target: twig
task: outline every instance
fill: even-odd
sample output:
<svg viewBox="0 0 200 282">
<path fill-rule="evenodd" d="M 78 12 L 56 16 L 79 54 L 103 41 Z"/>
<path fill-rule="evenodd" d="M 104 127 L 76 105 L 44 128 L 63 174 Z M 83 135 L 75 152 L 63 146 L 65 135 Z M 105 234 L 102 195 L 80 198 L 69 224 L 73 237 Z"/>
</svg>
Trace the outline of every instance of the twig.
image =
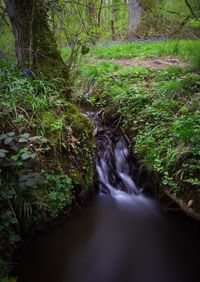
<svg viewBox="0 0 200 282">
<path fill-rule="evenodd" d="M 189 0 L 185 0 L 185 3 L 187 7 L 188 7 L 190 11 L 193 16 L 194 18 L 195 16 L 195 15 L 189 2 L 187 1 Z"/>
</svg>

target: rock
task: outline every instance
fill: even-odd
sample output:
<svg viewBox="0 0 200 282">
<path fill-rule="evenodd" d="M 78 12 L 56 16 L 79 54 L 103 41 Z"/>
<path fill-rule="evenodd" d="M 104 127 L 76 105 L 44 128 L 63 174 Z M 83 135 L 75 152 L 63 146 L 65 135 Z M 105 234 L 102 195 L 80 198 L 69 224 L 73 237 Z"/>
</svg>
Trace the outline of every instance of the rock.
<svg viewBox="0 0 200 282">
<path fill-rule="evenodd" d="M 187 206 L 188 208 L 192 206 L 193 205 L 193 201 L 194 200 L 190 199 L 187 204 Z"/>
</svg>

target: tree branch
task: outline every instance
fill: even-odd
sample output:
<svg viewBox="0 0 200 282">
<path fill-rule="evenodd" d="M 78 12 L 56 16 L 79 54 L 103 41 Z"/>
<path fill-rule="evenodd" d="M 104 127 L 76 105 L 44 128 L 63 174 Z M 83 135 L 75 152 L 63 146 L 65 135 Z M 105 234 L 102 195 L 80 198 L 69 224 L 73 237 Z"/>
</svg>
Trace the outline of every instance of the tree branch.
<svg viewBox="0 0 200 282">
<path fill-rule="evenodd" d="M 155 8 L 169 13 L 170 13 L 184 17 L 185 17 L 185 15 L 178 13 L 178 12 L 165 9 L 159 7 Z"/>
<path fill-rule="evenodd" d="M 189 2 L 187 1 L 189 0 L 185 0 L 185 3 L 187 7 L 188 7 L 190 11 L 193 16 L 194 18 L 195 16 L 195 15 L 194 11 L 193 11 L 191 6 Z"/>
</svg>

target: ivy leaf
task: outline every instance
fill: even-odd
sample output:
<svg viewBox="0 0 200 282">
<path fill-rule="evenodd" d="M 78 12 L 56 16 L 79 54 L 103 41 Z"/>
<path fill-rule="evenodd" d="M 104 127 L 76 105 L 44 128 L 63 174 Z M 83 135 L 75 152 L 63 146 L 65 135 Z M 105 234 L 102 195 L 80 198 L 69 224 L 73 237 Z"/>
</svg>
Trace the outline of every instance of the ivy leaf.
<svg viewBox="0 0 200 282">
<path fill-rule="evenodd" d="M 34 136 L 32 137 L 31 138 L 30 136 L 29 141 L 35 142 L 33 141 L 38 141 L 43 143 L 47 143 L 48 141 L 48 139 L 44 137 L 40 136 Z"/>
<path fill-rule="evenodd" d="M 28 141 L 30 134 L 29 133 L 25 133 L 21 135 L 20 134 L 18 142 L 21 143 L 28 142 Z"/>
<path fill-rule="evenodd" d="M 4 144 L 6 145 L 10 144 L 13 140 L 13 138 L 11 137 L 6 137 L 4 140 Z"/>
<path fill-rule="evenodd" d="M 6 134 L 8 135 L 6 136 L 13 137 L 15 136 L 15 132 L 10 132 Z"/>
<path fill-rule="evenodd" d="M 21 182 L 25 181 L 30 177 L 27 175 L 21 175 L 19 178 L 20 183 Z"/>
<path fill-rule="evenodd" d="M 0 141 L 6 138 L 7 136 L 7 134 L 1 134 L 0 137 Z"/>
<path fill-rule="evenodd" d="M 39 185 L 41 185 L 43 182 L 43 178 L 40 173 L 30 172 L 28 174 L 22 175 L 19 177 L 19 186 L 22 188 L 33 187 Z"/>
<path fill-rule="evenodd" d="M 0 149 L 0 158 L 3 158 L 7 155 L 5 154 L 9 152 L 8 151 L 4 149 Z"/>
<path fill-rule="evenodd" d="M 19 143 L 23 143 L 28 142 L 28 139 L 23 137 L 20 137 L 18 141 Z"/>
<path fill-rule="evenodd" d="M 33 142 L 38 140 L 41 139 L 41 136 L 32 136 L 34 137 L 30 137 L 29 140 L 30 141 L 32 141 Z"/>
<path fill-rule="evenodd" d="M 23 133 L 25 134 L 21 134 L 20 137 L 28 139 L 30 135 L 29 133 Z"/>
<path fill-rule="evenodd" d="M 33 153 L 29 151 L 28 151 L 22 154 L 22 160 L 26 160 L 30 158 L 32 159 L 35 158 L 36 154 Z"/>
<path fill-rule="evenodd" d="M 25 183 L 26 186 L 31 187 L 35 186 L 36 184 L 36 182 L 34 178 L 29 178 Z"/>
<path fill-rule="evenodd" d="M 29 152 L 25 152 L 27 153 L 22 154 L 22 160 L 26 160 L 31 157 L 30 156 Z"/>
</svg>

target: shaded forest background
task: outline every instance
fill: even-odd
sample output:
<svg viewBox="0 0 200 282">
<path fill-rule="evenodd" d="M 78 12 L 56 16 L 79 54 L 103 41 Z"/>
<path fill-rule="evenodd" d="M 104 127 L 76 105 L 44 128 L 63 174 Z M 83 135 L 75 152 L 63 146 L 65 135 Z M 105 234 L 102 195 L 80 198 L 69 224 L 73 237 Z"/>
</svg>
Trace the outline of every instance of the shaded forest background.
<svg viewBox="0 0 200 282">
<path fill-rule="evenodd" d="M 52 32 L 60 48 L 68 46 L 75 47 L 78 43 L 86 51 L 87 45 L 98 41 L 113 40 L 124 40 L 134 38 L 157 37 L 155 36 L 166 37 L 181 38 L 186 36 L 190 38 L 198 38 L 199 34 L 199 24 L 198 19 L 199 15 L 200 3 L 198 0 L 165 0 L 155 1 L 157 0 L 139 1 L 134 0 L 128 1 L 119 1 L 121 0 L 105 1 L 49 1 L 44 4 L 48 13 L 48 22 Z M 3 5 L 1 3 L 1 18 L 0 27 L 1 49 L 7 56 L 14 56 L 14 41 L 10 24 Z"/>
</svg>

